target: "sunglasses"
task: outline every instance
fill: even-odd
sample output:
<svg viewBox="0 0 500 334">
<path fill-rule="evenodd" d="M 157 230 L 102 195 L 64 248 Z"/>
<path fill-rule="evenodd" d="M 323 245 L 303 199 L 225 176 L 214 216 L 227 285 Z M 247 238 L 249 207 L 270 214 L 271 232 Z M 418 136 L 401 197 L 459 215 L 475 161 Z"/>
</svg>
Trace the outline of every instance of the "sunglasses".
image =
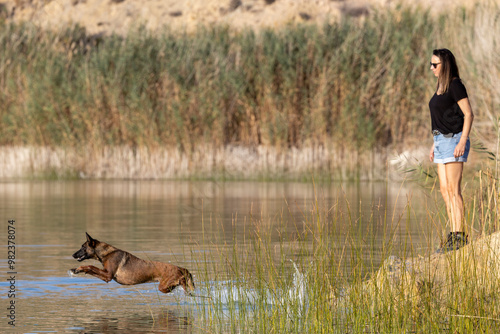
<svg viewBox="0 0 500 334">
<path fill-rule="evenodd" d="M 441 64 L 439 63 L 434 63 L 430 62 L 431 67 L 435 69 L 437 68 L 437 65 Z"/>
</svg>

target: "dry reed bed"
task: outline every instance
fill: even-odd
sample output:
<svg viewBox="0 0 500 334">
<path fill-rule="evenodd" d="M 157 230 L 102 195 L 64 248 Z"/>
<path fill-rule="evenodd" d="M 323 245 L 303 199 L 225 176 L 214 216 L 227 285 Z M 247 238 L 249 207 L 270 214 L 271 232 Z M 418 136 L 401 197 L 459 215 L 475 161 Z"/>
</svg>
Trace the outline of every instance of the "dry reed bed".
<svg viewBox="0 0 500 334">
<path fill-rule="evenodd" d="M 425 10 L 400 8 L 385 12 L 373 13 L 363 21 L 346 20 L 336 24 L 291 26 L 275 31 L 271 30 L 234 32 L 222 27 L 190 34 L 166 31 L 161 36 L 139 29 L 124 37 L 114 35 L 107 37 L 90 36 L 79 28 L 58 33 L 36 30 L 26 25 L 0 25 L 0 142 L 5 152 L 24 147 L 26 151 L 9 155 L 9 162 L 24 170 L 24 165 L 31 164 L 36 173 L 41 166 L 48 166 L 46 173 L 75 174 L 83 173 L 97 177 L 161 177 L 189 172 L 193 176 L 213 172 L 238 170 L 239 149 L 245 165 L 256 166 L 255 173 L 292 171 L 300 174 L 305 169 L 319 171 L 330 168 L 354 168 L 337 174 L 357 175 L 362 168 L 385 168 L 371 157 L 382 152 L 397 152 L 409 147 L 418 149 L 430 146 L 428 109 L 426 103 L 433 90 L 433 79 L 428 69 L 429 55 L 434 47 L 450 47 L 457 55 L 476 115 L 473 140 L 482 144 L 497 157 L 499 144 L 498 120 L 499 92 L 500 62 L 498 5 L 487 2 L 462 12 L 458 10 L 435 17 Z M 67 153 L 48 154 L 26 161 L 30 147 L 45 147 L 42 151 Z M 175 171 L 161 154 L 141 152 L 162 152 L 163 149 L 178 164 Z M 256 160 L 246 158 L 253 152 L 262 152 Z M 136 152 L 150 161 L 136 162 Z M 98 157 L 113 156 L 115 163 Z"/>
<path fill-rule="evenodd" d="M 300 149 L 294 148 L 283 150 L 272 147 L 260 146 L 253 148 L 238 146 L 217 147 L 200 145 L 189 155 L 185 154 L 174 148 L 163 148 L 151 149 L 146 147 L 133 149 L 127 146 L 109 146 L 97 149 L 87 147 L 79 149 L 60 147 L 50 148 L 46 147 L 10 146 L 0 148 L 0 178 L 27 178 L 31 177 L 52 178 L 138 179 L 183 179 L 187 178 L 252 179 L 299 179 L 312 177 L 345 180 L 363 180 L 386 179 L 386 168 L 387 152 L 372 152 L 368 155 L 362 157 L 356 151 L 328 150 L 323 147 L 305 147 Z"/>
</svg>

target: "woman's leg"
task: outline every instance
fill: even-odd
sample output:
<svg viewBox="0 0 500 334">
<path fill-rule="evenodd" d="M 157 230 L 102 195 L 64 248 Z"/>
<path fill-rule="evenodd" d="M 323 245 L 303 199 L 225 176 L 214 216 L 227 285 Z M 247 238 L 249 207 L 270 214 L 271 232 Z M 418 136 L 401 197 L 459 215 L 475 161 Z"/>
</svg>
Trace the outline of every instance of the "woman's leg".
<svg viewBox="0 0 500 334">
<path fill-rule="evenodd" d="M 464 232 L 464 209 L 463 198 L 461 192 L 461 184 L 463 169 L 463 162 L 453 162 L 445 165 L 446 171 L 447 183 L 451 217 L 450 216 L 451 224 L 451 232 Z"/>
<path fill-rule="evenodd" d="M 452 162 L 454 163 L 438 164 L 438 173 L 440 184 L 440 189 L 446 205 L 447 212 L 450 222 L 450 232 L 446 240 L 437 251 L 437 253 L 444 253 L 450 251 L 456 250 L 468 244 L 467 236 L 464 230 L 464 212 L 463 199 L 461 193 L 461 182 L 463 170 L 463 162 Z"/>
<path fill-rule="evenodd" d="M 440 185 L 440 191 L 444 200 L 448 217 L 451 221 L 450 203 L 449 199 L 447 181 L 445 164 L 439 163 L 437 166 L 438 177 Z"/>
<path fill-rule="evenodd" d="M 440 189 L 444 199 L 450 221 L 450 225 L 451 232 L 464 232 L 464 226 L 463 222 L 464 212 L 463 200 L 461 192 L 461 184 L 463 169 L 463 162 L 452 162 L 454 163 L 438 164 L 438 174 L 440 181 Z"/>
</svg>

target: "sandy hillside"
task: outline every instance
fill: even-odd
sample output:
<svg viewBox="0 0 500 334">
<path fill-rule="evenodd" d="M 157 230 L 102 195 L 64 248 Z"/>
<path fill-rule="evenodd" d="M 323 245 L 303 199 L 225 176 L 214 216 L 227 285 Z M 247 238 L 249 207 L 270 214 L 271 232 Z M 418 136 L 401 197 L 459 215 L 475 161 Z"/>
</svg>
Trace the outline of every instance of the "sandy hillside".
<svg viewBox="0 0 500 334">
<path fill-rule="evenodd" d="M 142 24 L 154 31 L 166 25 L 176 29 L 186 29 L 190 32 L 199 25 L 226 24 L 234 28 L 251 27 L 257 29 L 261 27 L 276 27 L 284 24 L 300 22 L 321 22 L 339 19 L 343 15 L 363 17 L 376 8 L 387 8 L 395 5 L 397 1 L 389 0 L 0 0 L 0 15 L 9 21 L 28 21 L 44 28 L 56 29 L 77 24 L 85 26 L 90 34 L 95 34 L 115 32 L 122 35 L 132 27 Z M 434 12 L 459 5 L 470 5 L 471 0 L 401 0 L 410 5 L 432 6 Z M 478 0 L 482 1 L 500 1 L 500 0 Z"/>
</svg>

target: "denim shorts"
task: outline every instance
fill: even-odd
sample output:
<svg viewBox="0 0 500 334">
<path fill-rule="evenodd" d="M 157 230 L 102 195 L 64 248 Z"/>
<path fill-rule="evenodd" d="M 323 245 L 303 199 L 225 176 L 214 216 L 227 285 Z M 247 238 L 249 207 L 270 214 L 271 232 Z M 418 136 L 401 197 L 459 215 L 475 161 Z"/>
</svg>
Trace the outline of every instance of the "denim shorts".
<svg viewBox="0 0 500 334">
<path fill-rule="evenodd" d="M 468 138 L 467 140 L 464 154 L 459 157 L 454 157 L 454 150 L 457 144 L 459 143 L 462 133 L 460 132 L 448 138 L 441 134 L 434 136 L 434 142 L 435 146 L 434 151 L 434 163 L 440 163 L 444 164 L 452 162 L 466 162 L 467 160 L 470 149 L 470 141 Z"/>
</svg>

